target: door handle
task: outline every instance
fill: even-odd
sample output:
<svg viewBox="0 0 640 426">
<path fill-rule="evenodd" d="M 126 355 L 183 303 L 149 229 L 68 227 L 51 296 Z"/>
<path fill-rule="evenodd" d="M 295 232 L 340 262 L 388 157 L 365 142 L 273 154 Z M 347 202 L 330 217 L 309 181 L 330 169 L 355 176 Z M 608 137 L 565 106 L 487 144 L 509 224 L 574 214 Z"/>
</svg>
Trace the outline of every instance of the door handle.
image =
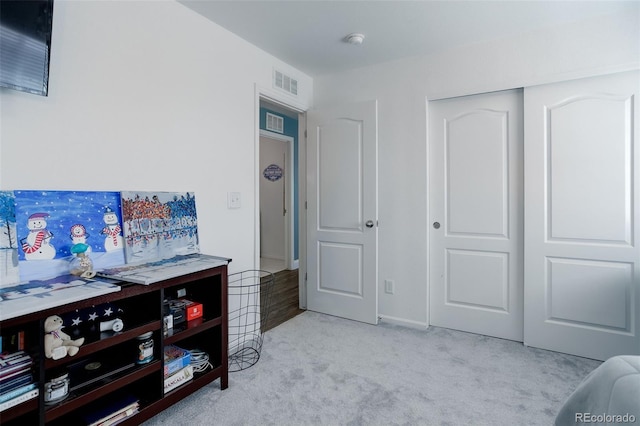
<svg viewBox="0 0 640 426">
<path fill-rule="evenodd" d="M 433 225 L 434 229 L 439 229 L 440 227 L 440 223 L 438 222 L 434 222 Z"/>
<path fill-rule="evenodd" d="M 368 228 L 372 228 L 374 226 L 374 222 L 372 220 L 368 220 L 365 224 L 366 227 Z"/>
</svg>

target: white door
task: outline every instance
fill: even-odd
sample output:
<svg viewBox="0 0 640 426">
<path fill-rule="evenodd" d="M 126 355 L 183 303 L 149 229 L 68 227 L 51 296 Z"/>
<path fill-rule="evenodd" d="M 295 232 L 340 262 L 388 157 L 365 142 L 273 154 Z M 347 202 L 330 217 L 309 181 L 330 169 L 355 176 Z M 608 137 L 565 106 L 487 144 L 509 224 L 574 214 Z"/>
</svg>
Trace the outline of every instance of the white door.
<svg viewBox="0 0 640 426">
<path fill-rule="evenodd" d="M 522 170 L 523 164 L 522 91 L 514 90 L 429 102 L 429 111 L 430 265 L 430 324 L 434 325 L 519 341 L 523 339 L 523 229 Z"/>
<path fill-rule="evenodd" d="M 371 101 L 310 111 L 307 116 L 308 145 L 307 150 L 307 230 L 307 309 L 373 324 L 377 322 L 377 101 Z"/>
<path fill-rule="evenodd" d="M 525 220 L 525 344 L 538 347 L 601 360 L 620 354 L 640 354 L 640 145 L 638 137 L 640 102 L 640 72 L 627 73 L 528 88 L 525 92 L 525 155 L 526 159 L 525 190 L 526 209 Z"/>
</svg>

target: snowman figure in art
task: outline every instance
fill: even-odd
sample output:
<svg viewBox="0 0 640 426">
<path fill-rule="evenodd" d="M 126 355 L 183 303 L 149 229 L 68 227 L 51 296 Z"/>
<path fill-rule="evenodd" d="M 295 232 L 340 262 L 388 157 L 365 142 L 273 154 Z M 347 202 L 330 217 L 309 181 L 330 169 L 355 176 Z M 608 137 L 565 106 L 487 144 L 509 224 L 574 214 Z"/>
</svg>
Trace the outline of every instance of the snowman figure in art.
<svg viewBox="0 0 640 426">
<path fill-rule="evenodd" d="M 70 229 L 70 237 L 72 241 L 72 246 L 78 244 L 87 244 L 87 239 L 90 235 L 86 232 L 86 228 L 81 224 L 74 224 Z M 90 253 L 92 250 L 89 244 L 87 250 L 86 248 L 86 253 Z"/>
<path fill-rule="evenodd" d="M 47 230 L 47 223 L 48 213 L 33 213 L 28 219 L 27 228 L 30 230 L 28 236 L 21 241 L 26 260 L 50 260 L 54 258 L 56 254 L 56 248 L 50 244 L 50 240 L 53 238 L 53 234 Z"/>
<path fill-rule="evenodd" d="M 124 248 L 123 236 L 122 238 L 121 234 L 122 229 L 121 229 L 118 218 L 114 211 L 109 207 L 105 207 L 103 218 L 104 223 L 106 225 L 101 232 L 102 234 L 106 235 L 104 245 L 106 252 L 122 249 Z"/>
</svg>

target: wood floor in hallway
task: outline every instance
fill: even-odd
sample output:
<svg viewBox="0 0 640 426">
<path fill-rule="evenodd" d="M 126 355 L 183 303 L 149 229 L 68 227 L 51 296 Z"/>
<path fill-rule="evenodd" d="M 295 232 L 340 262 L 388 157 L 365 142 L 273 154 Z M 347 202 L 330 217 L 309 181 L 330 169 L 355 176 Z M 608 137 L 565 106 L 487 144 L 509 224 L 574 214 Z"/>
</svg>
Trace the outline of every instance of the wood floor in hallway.
<svg viewBox="0 0 640 426">
<path fill-rule="evenodd" d="M 299 286 L 298 282 L 299 276 L 299 270 L 284 270 L 273 274 L 274 278 L 274 283 L 271 295 L 271 300 L 267 322 L 263 331 L 265 332 L 277 326 L 303 312 L 299 307 Z M 261 280 L 268 280 L 271 276 L 266 276 Z"/>
</svg>

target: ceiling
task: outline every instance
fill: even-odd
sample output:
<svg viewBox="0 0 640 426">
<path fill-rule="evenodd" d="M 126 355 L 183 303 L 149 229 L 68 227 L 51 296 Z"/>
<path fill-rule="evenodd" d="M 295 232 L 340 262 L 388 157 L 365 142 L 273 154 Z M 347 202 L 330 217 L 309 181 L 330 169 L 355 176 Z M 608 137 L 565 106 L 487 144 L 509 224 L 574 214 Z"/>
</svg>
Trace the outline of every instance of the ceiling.
<svg viewBox="0 0 640 426">
<path fill-rule="evenodd" d="M 251 1 L 243 0 L 226 1 L 218 0 L 179 0 L 179 2 L 270 54 L 313 77 L 417 55 L 426 55 L 463 45 L 512 36 L 542 28 L 610 14 L 640 14 L 640 0 L 627 1 L 518 1 L 454 1 L 416 0 L 412 1 L 348 0 L 319 1 L 305 0 L 278 1 L 274 0 Z M 346 35 L 353 32 L 365 34 L 363 45 L 346 44 L 343 40 Z"/>
</svg>

